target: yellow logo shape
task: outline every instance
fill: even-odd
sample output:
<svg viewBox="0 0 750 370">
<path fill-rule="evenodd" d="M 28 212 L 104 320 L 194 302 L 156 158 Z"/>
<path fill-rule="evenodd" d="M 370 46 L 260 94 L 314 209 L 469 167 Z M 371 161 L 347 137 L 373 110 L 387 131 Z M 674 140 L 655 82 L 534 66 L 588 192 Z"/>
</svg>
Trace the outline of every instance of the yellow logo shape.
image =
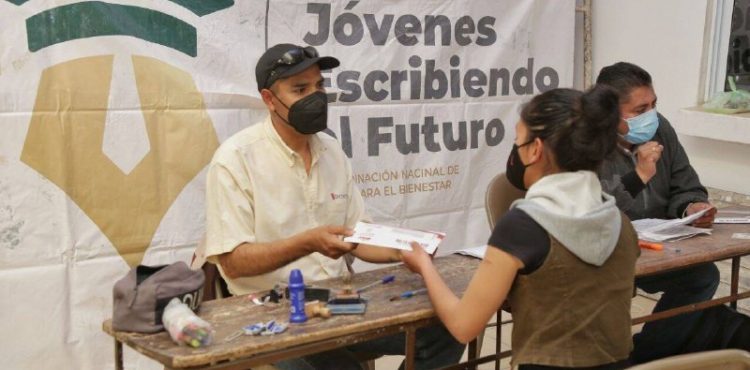
<svg viewBox="0 0 750 370">
<path fill-rule="evenodd" d="M 112 72 L 113 55 L 77 59 L 50 67 L 43 71 L 28 132 L 20 159 L 61 188 L 91 219 L 110 240 L 124 260 L 131 266 L 139 264 L 165 214 L 185 186 L 209 163 L 219 143 L 201 94 L 189 74 L 159 60 L 141 56 L 132 56 L 134 72 L 143 115 L 150 144 L 150 150 L 129 174 L 125 173 L 104 154 L 102 147 Z"/>
</svg>

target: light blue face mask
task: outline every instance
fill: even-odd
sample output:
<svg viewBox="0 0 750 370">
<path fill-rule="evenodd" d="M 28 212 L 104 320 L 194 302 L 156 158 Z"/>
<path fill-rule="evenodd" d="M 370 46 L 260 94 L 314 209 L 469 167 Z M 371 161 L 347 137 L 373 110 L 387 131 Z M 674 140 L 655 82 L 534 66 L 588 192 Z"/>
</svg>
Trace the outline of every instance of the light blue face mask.
<svg viewBox="0 0 750 370">
<path fill-rule="evenodd" d="M 657 113 L 656 109 L 652 109 L 633 118 L 626 119 L 629 129 L 628 133 L 622 137 L 628 142 L 634 144 L 641 144 L 650 140 L 653 138 L 659 125 Z"/>
</svg>

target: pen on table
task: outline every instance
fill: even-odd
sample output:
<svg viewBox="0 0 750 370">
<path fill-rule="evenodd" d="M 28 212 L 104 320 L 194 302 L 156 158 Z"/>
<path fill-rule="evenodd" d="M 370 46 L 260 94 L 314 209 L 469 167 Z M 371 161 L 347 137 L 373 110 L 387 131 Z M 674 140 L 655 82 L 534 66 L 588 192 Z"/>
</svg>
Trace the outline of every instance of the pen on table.
<svg viewBox="0 0 750 370">
<path fill-rule="evenodd" d="M 639 239 L 638 244 L 640 248 L 649 249 L 657 251 L 659 251 L 663 250 L 663 244 L 657 243 L 640 240 Z"/>
<path fill-rule="evenodd" d="M 394 296 L 389 299 L 390 301 L 394 301 L 402 299 L 409 298 L 416 295 L 426 293 L 428 289 L 424 288 L 420 288 L 422 289 L 412 290 L 406 291 L 400 294 L 401 295 Z"/>
<path fill-rule="evenodd" d="M 360 293 L 374 286 L 381 284 L 387 284 L 394 281 L 396 276 L 392 275 L 388 275 L 376 281 L 366 285 L 356 290 L 357 293 Z"/>
</svg>

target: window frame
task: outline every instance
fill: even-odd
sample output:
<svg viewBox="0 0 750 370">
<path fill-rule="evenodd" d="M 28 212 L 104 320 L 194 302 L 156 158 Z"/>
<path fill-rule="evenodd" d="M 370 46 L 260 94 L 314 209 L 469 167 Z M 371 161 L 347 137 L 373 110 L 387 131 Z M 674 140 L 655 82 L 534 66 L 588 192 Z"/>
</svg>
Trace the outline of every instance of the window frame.
<svg viewBox="0 0 750 370">
<path fill-rule="evenodd" d="M 699 96 L 701 102 L 707 101 L 718 92 L 723 92 L 725 84 L 727 72 L 727 63 L 731 30 L 732 14 L 734 7 L 734 0 L 712 0 L 708 2 L 706 16 L 706 24 L 704 38 L 704 56 L 702 64 L 702 75 L 705 76 Z"/>
</svg>

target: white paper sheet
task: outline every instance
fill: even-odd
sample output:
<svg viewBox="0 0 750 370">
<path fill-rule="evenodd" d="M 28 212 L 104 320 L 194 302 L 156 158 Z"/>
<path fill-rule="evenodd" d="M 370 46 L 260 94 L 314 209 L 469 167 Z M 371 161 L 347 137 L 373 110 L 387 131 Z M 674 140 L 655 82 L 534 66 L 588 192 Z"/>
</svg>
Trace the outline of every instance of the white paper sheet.
<svg viewBox="0 0 750 370">
<path fill-rule="evenodd" d="M 344 241 L 355 243 L 359 243 L 391 248 L 412 251 L 410 244 L 413 241 L 419 243 L 426 252 L 433 255 L 439 244 L 445 237 L 445 233 L 402 228 L 370 223 L 358 222 L 355 227 L 353 235 L 344 239 Z"/>
<path fill-rule="evenodd" d="M 481 245 L 483 246 L 472 247 L 459 250 L 455 251 L 454 253 L 465 255 L 473 257 L 480 259 L 483 259 L 487 249 L 487 245 Z"/>
<path fill-rule="evenodd" d="M 694 227 L 689 225 L 694 221 L 701 217 L 709 209 L 706 209 L 681 219 L 671 219 L 667 220 L 661 219 L 646 219 L 636 220 L 632 222 L 635 229 L 638 234 L 639 239 L 658 242 L 670 240 L 676 240 L 688 238 L 700 234 L 711 234 L 712 229 Z"/>
<path fill-rule="evenodd" d="M 750 216 L 745 216 L 747 217 L 716 217 L 714 220 L 714 224 L 750 224 Z"/>
</svg>

